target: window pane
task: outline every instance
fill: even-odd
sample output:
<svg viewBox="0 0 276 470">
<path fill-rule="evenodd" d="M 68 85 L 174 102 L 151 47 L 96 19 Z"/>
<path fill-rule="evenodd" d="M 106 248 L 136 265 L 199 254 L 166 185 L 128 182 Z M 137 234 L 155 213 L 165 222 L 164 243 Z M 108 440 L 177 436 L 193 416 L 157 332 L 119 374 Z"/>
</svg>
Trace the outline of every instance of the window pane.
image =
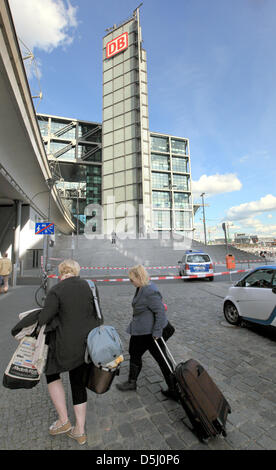
<svg viewBox="0 0 276 470">
<path fill-rule="evenodd" d="M 61 122 L 57 121 L 52 121 L 51 124 L 51 134 L 55 134 L 58 137 L 71 140 L 71 139 L 75 139 L 75 135 L 76 131 L 75 123 L 70 123 L 70 121 Z"/>
<path fill-rule="evenodd" d="M 151 156 L 152 169 L 157 170 L 169 170 L 169 161 L 168 157 L 164 155 L 160 155 L 156 154 L 153 153 Z"/>
<path fill-rule="evenodd" d="M 185 212 L 175 211 L 175 228 L 178 229 L 186 229 L 191 228 L 192 218 L 191 213 L 189 212 Z"/>
<path fill-rule="evenodd" d="M 61 142 L 55 142 L 51 141 L 50 147 L 50 151 L 49 153 L 54 155 L 54 156 L 60 160 L 75 160 L 75 147 L 70 147 L 70 144 Z"/>
<path fill-rule="evenodd" d="M 245 280 L 245 287 L 252 287 L 269 288 L 271 287 L 272 279 L 274 272 L 273 270 L 259 270 L 249 275 Z"/>
<path fill-rule="evenodd" d="M 44 120 L 40 120 L 42 119 L 40 117 L 38 120 L 39 128 L 40 126 L 41 135 L 44 136 L 48 136 L 48 119 Z"/>
<path fill-rule="evenodd" d="M 179 157 L 172 157 L 172 163 L 173 171 L 186 172 L 188 172 L 188 162 L 187 158 Z"/>
<path fill-rule="evenodd" d="M 163 192 L 153 191 L 152 195 L 153 199 L 153 207 L 171 208 L 170 196 L 169 192 Z"/>
<path fill-rule="evenodd" d="M 157 137 L 151 136 L 151 146 L 152 150 L 164 152 L 169 152 L 169 143 L 168 138 L 161 137 Z"/>
<path fill-rule="evenodd" d="M 170 211 L 153 211 L 154 219 L 154 228 L 157 229 L 170 229 L 171 227 L 171 222 Z"/>
<path fill-rule="evenodd" d="M 174 193 L 174 202 L 175 208 L 180 209 L 188 208 L 189 204 L 189 196 L 188 194 L 180 193 Z"/>
<path fill-rule="evenodd" d="M 175 175 L 174 173 L 173 178 L 173 184 L 176 190 L 189 190 L 189 177 L 184 175 Z"/>
<path fill-rule="evenodd" d="M 165 173 L 152 173 L 152 186 L 153 188 L 157 188 L 164 189 L 169 188 L 169 175 Z"/>
<path fill-rule="evenodd" d="M 178 140 L 174 139 L 171 139 L 171 145 L 172 153 L 181 154 L 187 154 L 187 141 Z"/>
</svg>

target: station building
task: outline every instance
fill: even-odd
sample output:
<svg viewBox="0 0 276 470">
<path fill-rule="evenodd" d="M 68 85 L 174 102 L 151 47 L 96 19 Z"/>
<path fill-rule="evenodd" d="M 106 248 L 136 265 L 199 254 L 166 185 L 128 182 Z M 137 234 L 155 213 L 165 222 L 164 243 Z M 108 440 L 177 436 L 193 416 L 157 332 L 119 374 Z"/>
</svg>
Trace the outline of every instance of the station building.
<svg viewBox="0 0 276 470">
<path fill-rule="evenodd" d="M 110 233 L 114 230 L 135 232 L 144 234 L 152 231 L 178 231 L 191 238 L 194 227 L 189 140 L 186 138 L 151 132 L 149 126 L 147 72 L 147 61 L 146 52 L 142 46 L 142 36 L 138 8 L 129 19 L 119 25 L 114 25 L 103 38 L 102 58 L 103 62 L 103 94 L 102 123 L 89 122 L 63 117 L 41 114 L 37 115 L 46 150 L 56 182 L 57 187 L 67 207 L 71 212 L 79 233 L 83 232 L 86 224 L 94 216 L 85 209 L 89 204 L 97 204 L 103 208 L 103 233 Z"/>
</svg>

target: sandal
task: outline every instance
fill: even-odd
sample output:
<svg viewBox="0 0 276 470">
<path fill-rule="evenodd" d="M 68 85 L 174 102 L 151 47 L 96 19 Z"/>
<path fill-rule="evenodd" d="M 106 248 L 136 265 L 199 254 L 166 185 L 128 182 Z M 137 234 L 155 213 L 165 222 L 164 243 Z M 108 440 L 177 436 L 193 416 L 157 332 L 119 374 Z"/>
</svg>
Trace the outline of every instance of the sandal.
<svg viewBox="0 0 276 470">
<path fill-rule="evenodd" d="M 49 429 L 49 433 L 52 435 L 56 435 L 66 433 L 72 428 L 70 421 L 68 420 L 64 423 L 58 426 L 57 427 L 58 420 L 51 425 Z"/>
<path fill-rule="evenodd" d="M 75 440 L 81 445 L 85 444 L 87 441 L 87 435 L 86 437 L 85 433 L 78 435 L 74 434 L 73 429 L 74 431 L 74 428 L 70 428 L 72 429 L 68 431 L 70 432 L 67 432 L 68 437 L 69 437 Z"/>
</svg>

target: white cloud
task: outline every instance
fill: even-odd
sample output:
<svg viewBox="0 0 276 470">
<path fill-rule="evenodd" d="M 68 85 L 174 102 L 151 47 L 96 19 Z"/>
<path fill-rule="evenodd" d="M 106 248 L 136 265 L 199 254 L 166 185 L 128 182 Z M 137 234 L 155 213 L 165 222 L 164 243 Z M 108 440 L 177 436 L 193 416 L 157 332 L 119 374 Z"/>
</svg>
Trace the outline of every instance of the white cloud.
<svg viewBox="0 0 276 470">
<path fill-rule="evenodd" d="M 257 218 L 251 217 L 245 218 L 247 219 L 242 220 L 242 227 L 245 232 L 255 233 L 259 235 L 265 235 L 276 236 L 276 225 L 268 224 L 264 224 L 259 220 Z"/>
<path fill-rule="evenodd" d="M 78 25 L 76 16 L 77 8 L 72 6 L 69 0 L 66 3 L 62 0 L 10 0 L 10 5 L 18 37 L 24 42 L 29 49 L 38 48 L 50 53 L 54 48 L 71 44 L 73 40 L 73 31 Z"/>
<path fill-rule="evenodd" d="M 231 173 L 226 174 L 217 174 L 208 176 L 203 174 L 198 181 L 192 181 L 192 189 L 194 198 L 199 197 L 202 192 L 206 192 L 206 196 L 211 196 L 228 192 L 236 191 L 241 190 L 242 184 L 236 175 Z"/>
<path fill-rule="evenodd" d="M 249 203 L 244 203 L 238 206 L 234 206 L 229 209 L 227 213 L 227 220 L 239 220 L 246 219 L 255 215 L 260 214 L 264 212 L 270 212 L 276 210 L 276 197 L 270 194 L 268 194 L 257 201 L 247 202 Z"/>
</svg>

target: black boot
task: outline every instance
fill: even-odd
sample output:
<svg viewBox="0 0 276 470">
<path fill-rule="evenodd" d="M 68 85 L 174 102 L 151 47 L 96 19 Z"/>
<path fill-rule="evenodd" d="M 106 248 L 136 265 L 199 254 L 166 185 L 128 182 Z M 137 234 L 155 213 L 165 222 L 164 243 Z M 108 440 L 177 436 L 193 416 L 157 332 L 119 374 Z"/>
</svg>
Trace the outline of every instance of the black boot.
<svg viewBox="0 0 276 470">
<path fill-rule="evenodd" d="M 164 378 L 168 386 L 168 389 L 166 390 L 161 389 L 161 393 L 168 398 L 177 401 L 179 401 L 179 394 L 176 387 L 174 375 L 172 374 L 169 375 Z"/>
<path fill-rule="evenodd" d="M 137 379 L 142 367 L 130 362 L 129 375 L 128 380 L 125 382 L 120 384 L 116 384 L 116 387 L 121 391 L 123 391 L 136 390 L 137 386 Z"/>
</svg>

